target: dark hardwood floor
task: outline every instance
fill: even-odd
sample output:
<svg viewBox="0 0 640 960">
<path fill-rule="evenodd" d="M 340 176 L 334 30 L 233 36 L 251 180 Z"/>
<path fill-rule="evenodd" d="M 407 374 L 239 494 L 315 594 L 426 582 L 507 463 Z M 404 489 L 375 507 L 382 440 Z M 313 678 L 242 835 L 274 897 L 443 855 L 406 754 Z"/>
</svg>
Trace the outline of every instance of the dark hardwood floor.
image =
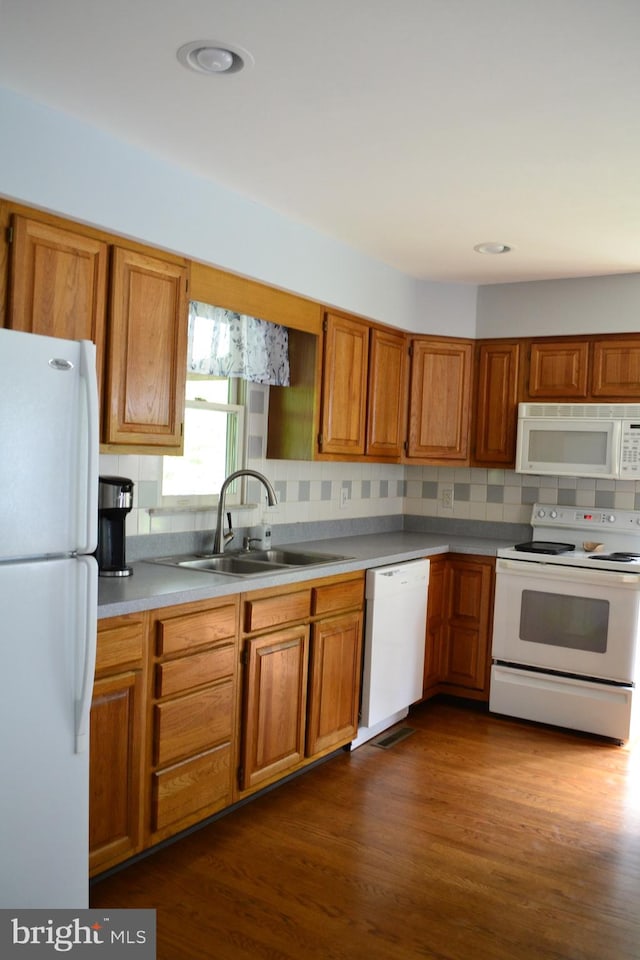
<svg viewBox="0 0 640 960">
<path fill-rule="evenodd" d="M 92 907 L 156 907 L 159 960 L 404 960 L 638 960 L 640 956 L 640 752 L 590 738 L 497 718 L 448 702 L 430 702 L 416 709 L 404 723 L 417 731 L 387 751 L 368 745 L 341 755 L 92 887 Z"/>
</svg>

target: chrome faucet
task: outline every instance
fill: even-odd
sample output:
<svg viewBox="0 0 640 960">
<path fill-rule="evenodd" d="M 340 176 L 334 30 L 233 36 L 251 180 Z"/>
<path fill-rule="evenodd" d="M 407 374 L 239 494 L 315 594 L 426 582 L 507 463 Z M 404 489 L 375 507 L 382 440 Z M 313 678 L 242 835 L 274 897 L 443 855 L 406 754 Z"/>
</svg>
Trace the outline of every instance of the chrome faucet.
<svg viewBox="0 0 640 960">
<path fill-rule="evenodd" d="M 253 477 L 262 483 L 266 490 L 269 507 L 275 505 L 277 501 L 275 491 L 271 483 L 263 474 L 251 469 L 241 469 L 230 474 L 224 481 L 221 487 L 217 511 L 217 521 L 213 547 L 213 554 L 223 553 L 226 545 L 233 539 L 234 533 L 229 522 L 229 529 L 225 534 L 223 520 L 225 509 L 225 501 L 227 488 L 234 480 L 242 476 Z"/>
</svg>

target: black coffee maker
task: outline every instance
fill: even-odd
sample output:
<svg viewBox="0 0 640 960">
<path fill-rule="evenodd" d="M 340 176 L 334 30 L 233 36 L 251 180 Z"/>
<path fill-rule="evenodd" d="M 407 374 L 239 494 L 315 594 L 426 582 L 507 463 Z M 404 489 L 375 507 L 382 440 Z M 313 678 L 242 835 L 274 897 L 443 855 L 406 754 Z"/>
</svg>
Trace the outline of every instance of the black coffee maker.
<svg viewBox="0 0 640 960">
<path fill-rule="evenodd" d="M 132 508 L 134 483 L 129 479 L 116 476 L 100 476 L 98 498 L 98 542 L 96 554 L 100 577 L 119 577 L 132 575 L 132 569 L 125 564 L 125 518 Z"/>
</svg>

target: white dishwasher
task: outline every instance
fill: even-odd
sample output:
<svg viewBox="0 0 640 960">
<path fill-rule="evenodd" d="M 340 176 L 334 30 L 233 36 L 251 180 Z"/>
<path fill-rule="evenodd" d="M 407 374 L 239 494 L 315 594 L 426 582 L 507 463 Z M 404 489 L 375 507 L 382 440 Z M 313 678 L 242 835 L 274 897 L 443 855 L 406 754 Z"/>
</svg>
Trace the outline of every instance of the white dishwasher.
<svg viewBox="0 0 640 960">
<path fill-rule="evenodd" d="M 429 569 L 429 560 L 422 559 L 368 570 L 366 577 L 366 604 L 362 691 L 360 724 L 357 737 L 352 743 L 352 749 L 371 739 L 407 715 L 409 706 L 422 696 Z"/>
</svg>

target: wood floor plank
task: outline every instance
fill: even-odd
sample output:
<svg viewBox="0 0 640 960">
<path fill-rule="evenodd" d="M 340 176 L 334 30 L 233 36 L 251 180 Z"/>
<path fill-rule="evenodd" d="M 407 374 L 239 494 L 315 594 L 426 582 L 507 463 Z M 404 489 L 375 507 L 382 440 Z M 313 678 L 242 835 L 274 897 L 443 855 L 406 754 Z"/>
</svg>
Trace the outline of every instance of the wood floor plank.
<svg viewBox="0 0 640 960">
<path fill-rule="evenodd" d="M 640 752 L 587 737 L 489 716 L 465 706 L 434 700 L 414 710 L 407 721 L 417 732 L 386 751 L 367 744 L 350 754 L 345 753 L 92 887 L 91 902 L 96 907 L 156 907 L 159 960 L 409 960 L 640 960 Z"/>
</svg>

